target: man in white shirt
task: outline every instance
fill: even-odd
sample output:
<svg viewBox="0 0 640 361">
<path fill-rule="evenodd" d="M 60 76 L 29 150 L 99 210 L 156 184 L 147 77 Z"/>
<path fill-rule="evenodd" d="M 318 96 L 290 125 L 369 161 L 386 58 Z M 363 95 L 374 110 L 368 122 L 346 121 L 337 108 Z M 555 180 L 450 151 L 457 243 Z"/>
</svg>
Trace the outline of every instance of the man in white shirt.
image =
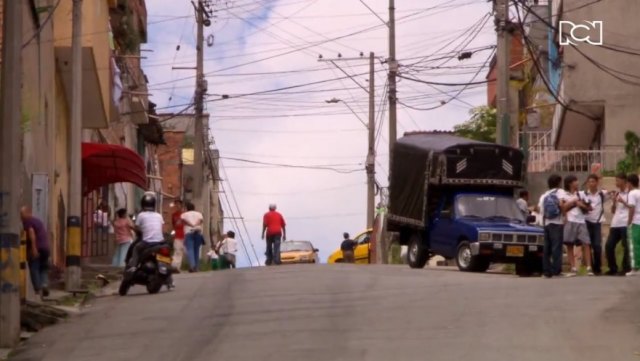
<svg viewBox="0 0 640 361">
<path fill-rule="evenodd" d="M 561 275 L 562 271 L 563 220 L 560 205 L 560 200 L 563 196 L 563 192 L 560 188 L 562 181 L 562 177 L 556 174 L 549 176 L 547 183 L 549 190 L 543 194 L 540 198 L 537 208 L 543 219 L 544 231 L 543 275 L 547 278 Z"/>
<path fill-rule="evenodd" d="M 236 256 L 238 249 L 237 241 L 235 239 L 235 233 L 232 231 L 228 231 L 225 238 L 221 243 L 220 248 L 220 252 L 222 256 L 231 268 L 236 268 Z"/>
<path fill-rule="evenodd" d="M 640 181 L 638 175 L 634 174 L 630 174 L 627 179 L 630 185 L 629 200 L 629 215 L 628 224 L 631 228 L 631 237 L 630 248 L 631 266 L 632 270 L 626 274 L 629 276 L 635 276 L 640 275 L 640 189 L 638 189 Z"/>
<path fill-rule="evenodd" d="M 516 201 L 517 205 L 521 212 L 525 220 L 526 220 L 529 215 L 530 215 L 529 204 L 529 192 L 526 190 L 521 190 L 519 193 L 519 197 Z"/>
<path fill-rule="evenodd" d="M 186 207 L 187 211 L 181 215 L 181 218 L 184 223 L 185 237 L 185 246 L 187 253 L 189 264 L 189 272 L 197 272 L 199 266 L 200 254 L 200 248 L 204 243 L 204 238 L 202 234 L 203 220 L 203 214 L 195 210 L 195 206 L 191 202 L 187 202 Z"/>
<path fill-rule="evenodd" d="M 587 266 L 587 274 L 590 276 L 594 275 L 591 265 L 592 263 L 591 250 L 590 246 L 591 242 L 586 224 L 586 214 L 590 212 L 591 208 L 585 201 L 585 195 L 579 189 L 579 183 L 577 177 L 570 175 L 564 179 L 565 191 L 561 200 L 561 205 L 566 217 L 566 222 L 564 228 L 564 243 L 567 247 L 567 254 L 571 267 L 570 276 L 577 276 L 577 269 L 574 251 L 574 246 L 582 246 L 582 251 L 583 259 Z"/>
<path fill-rule="evenodd" d="M 628 205 L 629 197 L 629 192 L 627 178 L 626 174 L 623 173 L 616 176 L 616 186 L 619 190 L 612 195 L 613 202 L 612 209 L 613 217 L 611 223 L 610 231 L 605 248 L 609 270 L 605 275 L 614 276 L 619 274 L 615 251 L 618 243 L 622 242 L 624 252 L 621 275 L 624 275 L 631 270 L 630 261 L 629 246 L 627 234 L 628 230 L 629 209 Z"/>
<path fill-rule="evenodd" d="M 599 184 L 600 180 L 597 174 L 590 174 L 587 180 L 587 189 L 584 193 L 584 201 L 590 206 L 590 210 L 586 215 L 585 219 L 591 243 L 592 253 L 592 259 L 593 273 L 600 276 L 602 272 L 602 223 L 604 220 L 604 203 L 608 195 L 608 191 L 599 189 Z"/>
<path fill-rule="evenodd" d="M 162 215 L 155 211 L 156 205 L 156 201 L 155 194 L 148 192 L 143 195 L 141 202 L 141 211 L 136 218 L 135 223 L 136 228 L 141 234 L 141 240 L 134 245 L 128 265 L 128 272 L 133 273 L 138 265 L 139 261 L 139 257 L 146 248 L 150 245 L 159 243 L 164 241 L 163 228 L 164 221 Z"/>
</svg>

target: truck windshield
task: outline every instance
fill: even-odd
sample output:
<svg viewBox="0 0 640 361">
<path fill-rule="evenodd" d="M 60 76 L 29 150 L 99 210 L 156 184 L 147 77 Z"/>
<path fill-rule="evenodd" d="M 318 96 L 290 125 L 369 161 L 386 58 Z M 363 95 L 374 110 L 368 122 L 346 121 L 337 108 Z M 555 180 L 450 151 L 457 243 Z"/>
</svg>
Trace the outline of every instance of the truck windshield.
<svg viewBox="0 0 640 361">
<path fill-rule="evenodd" d="M 518 208 L 514 198 L 505 196 L 470 195 L 461 195 L 456 198 L 455 209 L 457 217 L 470 217 L 488 219 L 503 219 L 524 222 L 523 216 Z"/>
</svg>

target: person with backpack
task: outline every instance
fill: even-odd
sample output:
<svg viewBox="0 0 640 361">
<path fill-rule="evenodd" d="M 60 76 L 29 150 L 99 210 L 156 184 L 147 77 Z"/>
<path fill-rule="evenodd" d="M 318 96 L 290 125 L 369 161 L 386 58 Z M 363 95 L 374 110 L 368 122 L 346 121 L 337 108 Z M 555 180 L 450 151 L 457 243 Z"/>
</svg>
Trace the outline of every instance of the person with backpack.
<svg viewBox="0 0 640 361">
<path fill-rule="evenodd" d="M 620 274 L 624 275 L 631 270 L 629 248 L 629 244 L 627 234 L 628 230 L 627 226 L 629 217 L 629 188 L 626 174 L 623 173 L 616 176 L 616 185 L 618 192 L 612 194 L 613 203 L 612 208 L 613 217 L 611 222 L 611 226 L 605 249 L 609 271 L 605 274 L 609 276 L 614 276 L 619 274 L 615 251 L 618 243 L 622 242 L 624 252 L 622 264 L 622 270 Z"/>
<path fill-rule="evenodd" d="M 564 196 L 560 198 L 562 210 L 566 217 L 564 229 L 564 243 L 567 247 L 567 254 L 571 267 L 570 273 L 567 276 L 573 276 L 577 275 L 577 268 L 574 251 L 574 246 L 582 246 L 582 251 L 583 259 L 587 266 L 587 274 L 593 277 L 591 250 L 591 242 L 586 223 L 586 215 L 593 209 L 586 201 L 585 196 L 579 189 L 579 183 L 576 176 L 571 175 L 564 178 L 565 191 Z"/>
<path fill-rule="evenodd" d="M 592 254 L 592 261 L 593 273 L 596 275 L 602 275 L 602 224 L 604 220 L 604 205 L 605 201 L 608 197 L 608 191 L 599 189 L 599 176 L 595 174 L 590 174 L 587 179 L 587 188 L 584 194 L 585 203 L 589 205 L 591 210 L 586 214 L 585 218 L 591 244 Z"/>
<path fill-rule="evenodd" d="M 562 182 L 562 177 L 556 174 L 554 174 L 549 177 L 547 182 L 549 190 L 541 196 L 537 207 L 543 218 L 544 234 L 543 265 L 543 277 L 550 278 L 562 275 L 563 235 L 564 224 L 560 204 L 560 200 L 563 196 L 563 191 L 560 187 Z"/>
</svg>

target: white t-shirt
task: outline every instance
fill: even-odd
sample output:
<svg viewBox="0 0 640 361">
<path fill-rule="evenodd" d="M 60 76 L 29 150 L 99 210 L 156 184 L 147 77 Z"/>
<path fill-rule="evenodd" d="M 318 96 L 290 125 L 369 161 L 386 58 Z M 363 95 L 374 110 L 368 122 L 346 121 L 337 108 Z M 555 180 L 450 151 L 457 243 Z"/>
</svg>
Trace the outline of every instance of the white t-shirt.
<svg viewBox="0 0 640 361">
<path fill-rule="evenodd" d="M 616 199 L 616 210 L 613 216 L 611 224 L 612 228 L 624 227 L 628 227 L 629 208 L 624 204 Z M 629 200 L 629 193 L 625 191 L 619 193 L 619 197 L 628 202 Z"/>
<path fill-rule="evenodd" d="M 195 227 L 192 227 L 187 224 L 184 225 L 185 234 L 189 233 L 195 230 L 202 231 L 202 226 L 201 222 L 203 221 L 203 216 L 200 212 L 194 211 L 187 211 L 181 215 L 181 219 L 189 223 L 199 225 Z"/>
<path fill-rule="evenodd" d="M 588 191 L 582 192 L 581 196 L 583 200 L 589 201 L 592 207 L 592 211 L 589 212 L 586 216 L 586 221 L 593 223 L 600 223 L 604 222 L 604 208 L 603 197 L 605 202 L 606 201 L 608 194 L 606 191 L 602 190 L 593 194 Z"/>
<path fill-rule="evenodd" d="M 238 250 L 237 242 L 234 238 L 230 238 L 226 237 L 222 242 L 222 245 L 220 250 L 222 254 L 236 254 Z"/>
<path fill-rule="evenodd" d="M 635 212 L 632 221 L 633 224 L 640 225 L 640 190 L 638 189 L 634 189 L 629 192 L 629 204 L 631 207 L 635 207 Z"/>
<path fill-rule="evenodd" d="M 549 190 L 542 195 L 539 200 L 538 206 L 541 216 L 541 220 L 544 216 L 544 200 L 549 194 L 553 192 L 557 192 L 556 195 L 560 201 L 563 199 L 565 192 L 561 189 L 555 189 Z M 563 222 L 562 213 L 559 216 L 553 219 L 544 219 L 543 222 L 545 224 L 557 224 L 561 225 L 565 222 Z"/>
<path fill-rule="evenodd" d="M 516 201 L 518 207 L 522 213 L 524 217 L 527 217 L 529 214 L 528 204 L 526 200 L 522 198 L 518 198 Z"/>
<path fill-rule="evenodd" d="M 139 213 L 135 221 L 135 225 L 139 228 L 142 233 L 142 241 L 149 243 L 156 243 L 164 241 L 163 231 L 163 227 L 164 221 L 162 217 L 158 212 L 144 211 Z"/>
<path fill-rule="evenodd" d="M 586 216 L 580 208 L 576 206 L 570 210 L 566 213 L 566 217 L 568 222 L 579 223 L 585 224 Z M 578 200 L 578 194 L 580 195 L 580 199 L 585 200 L 585 195 L 580 191 L 576 193 L 572 194 L 565 191 L 560 199 L 565 202 L 569 203 Z"/>
</svg>

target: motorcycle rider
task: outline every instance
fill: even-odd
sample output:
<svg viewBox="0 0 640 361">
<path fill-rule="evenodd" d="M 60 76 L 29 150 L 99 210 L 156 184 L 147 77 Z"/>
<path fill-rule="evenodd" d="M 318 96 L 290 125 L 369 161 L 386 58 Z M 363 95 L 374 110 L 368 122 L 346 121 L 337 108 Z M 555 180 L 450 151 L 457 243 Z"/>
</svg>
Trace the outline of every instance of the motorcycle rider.
<svg viewBox="0 0 640 361">
<path fill-rule="evenodd" d="M 140 240 L 135 245 L 132 250 L 131 257 L 127 266 L 127 272 L 130 276 L 134 273 L 138 265 L 140 256 L 149 246 L 164 242 L 163 229 L 164 220 L 161 214 L 156 211 L 156 195 L 152 192 L 145 192 L 140 202 L 141 210 L 135 220 L 136 231 L 140 233 Z"/>
</svg>

